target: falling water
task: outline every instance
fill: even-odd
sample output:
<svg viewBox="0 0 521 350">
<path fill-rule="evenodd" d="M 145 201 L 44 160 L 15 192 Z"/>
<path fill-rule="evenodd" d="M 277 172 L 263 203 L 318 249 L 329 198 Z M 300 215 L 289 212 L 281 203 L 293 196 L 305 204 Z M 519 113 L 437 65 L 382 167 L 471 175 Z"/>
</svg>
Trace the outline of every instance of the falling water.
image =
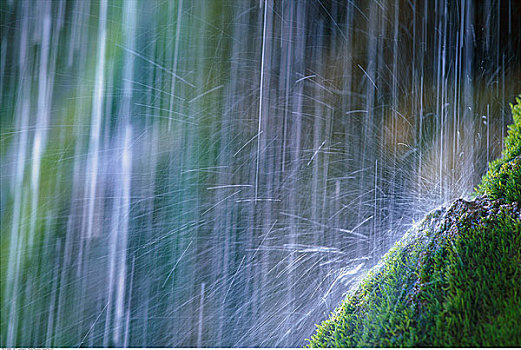
<svg viewBox="0 0 521 350">
<path fill-rule="evenodd" d="M 511 121 L 508 105 L 521 90 L 521 25 L 514 20 L 521 10 L 518 0 L 349 1 L 199 0 L 193 1 L 113 0 L 5 0 L 1 6 L 0 104 L 1 186 L 1 346 L 158 346 L 300 346 L 339 301 L 344 293 L 425 211 L 459 196 L 469 196 L 490 160 L 499 155 L 507 124 Z"/>
</svg>

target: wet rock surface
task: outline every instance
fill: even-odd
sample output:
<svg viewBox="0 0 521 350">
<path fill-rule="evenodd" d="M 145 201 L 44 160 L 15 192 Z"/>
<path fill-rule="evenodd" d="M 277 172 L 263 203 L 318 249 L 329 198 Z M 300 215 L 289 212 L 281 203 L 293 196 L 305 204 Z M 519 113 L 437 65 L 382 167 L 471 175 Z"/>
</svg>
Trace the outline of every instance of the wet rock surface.
<svg viewBox="0 0 521 350">
<path fill-rule="evenodd" d="M 492 200 L 484 195 L 473 200 L 457 199 L 448 206 L 434 210 L 415 226 L 409 230 L 368 274 L 362 282 L 348 293 L 346 299 L 329 319 L 319 326 L 317 334 L 311 339 L 310 346 L 356 347 L 361 346 L 466 346 L 521 345 L 521 330 L 517 324 L 521 321 L 521 313 L 512 311 L 521 301 L 521 210 L 519 202 L 506 202 L 501 199 Z"/>
</svg>

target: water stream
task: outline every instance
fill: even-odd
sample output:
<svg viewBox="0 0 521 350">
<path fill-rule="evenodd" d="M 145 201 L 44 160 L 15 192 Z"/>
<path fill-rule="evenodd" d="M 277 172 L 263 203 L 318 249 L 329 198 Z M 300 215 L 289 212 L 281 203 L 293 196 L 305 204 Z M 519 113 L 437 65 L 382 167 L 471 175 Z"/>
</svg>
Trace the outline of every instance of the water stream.
<svg viewBox="0 0 521 350">
<path fill-rule="evenodd" d="M 71 347 L 302 346 L 317 324 L 327 317 L 349 287 L 426 211 L 460 196 L 468 197 L 486 169 L 487 163 L 499 155 L 510 116 L 508 104 L 521 90 L 521 2 L 512 0 L 457 1 L 341 0 L 3 0 L 1 5 L 0 104 L 1 303 L 0 344 L 4 347 L 19 346 Z"/>
</svg>

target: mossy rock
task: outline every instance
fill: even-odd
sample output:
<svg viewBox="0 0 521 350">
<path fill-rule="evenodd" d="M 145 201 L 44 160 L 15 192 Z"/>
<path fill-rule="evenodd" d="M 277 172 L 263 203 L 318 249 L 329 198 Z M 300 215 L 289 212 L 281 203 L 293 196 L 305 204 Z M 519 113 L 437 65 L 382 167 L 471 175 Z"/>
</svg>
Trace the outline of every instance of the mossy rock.
<svg viewBox="0 0 521 350">
<path fill-rule="evenodd" d="M 518 105 L 512 106 L 514 122 L 509 131 L 502 157 L 491 163 L 489 169 L 477 191 L 481 196 L 472 201 L 457 200 L 447 209 L 439 209 L 429 214 L 415 227 L 408 231 L 369 273 L 360 285 L 350 293 L 328 320 L 323 322 L 309 341 L 308 347 L 446 347 L 521 346 L 521 99 L 517 99 Z"/>
<path fill-rule="evenodd" d="M 477 194 L 486 194 L 492 199 L 502 198 L 509 202 L 514 201 L 521 201 L 521 97 L 518 97 L 516 105 L 511 105 L 514 123 L 509 126 L 509 132 L 508 136 L 505 140 L 505 147 L 502 153 L 502 157 L 494 161 L 489 164 L 489 170 L 483 178 L 482 182 L 478 187 Z"/>
</svg>

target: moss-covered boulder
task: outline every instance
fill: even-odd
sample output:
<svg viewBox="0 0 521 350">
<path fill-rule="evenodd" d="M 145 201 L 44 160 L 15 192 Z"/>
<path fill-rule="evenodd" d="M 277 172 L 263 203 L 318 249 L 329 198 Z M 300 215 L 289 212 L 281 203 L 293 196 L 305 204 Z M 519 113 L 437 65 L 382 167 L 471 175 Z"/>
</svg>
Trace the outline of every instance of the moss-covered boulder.
<svg viewBox="0 0 521 350">
<path fill-rule="evenodd" d="M 509 131 L 502 157 L 490 164 L 489 169 L 477 191 L 480 196 L 472 201 L 457 200 L 447 208 L 439 209 L 429 214 L 415 227 L 407 232 L 370 272 L 360 285 L 349 293 L 347 297 L 329 318 L 320 325 L 309 341 L 309 347 L 420 347 L 521 346 L 521 117 L 521 99 L 517 99 L 518 104 L 512 107 L 514 122 Z"/>
<path fill-rule="evenodd" d="M 517 105 L 511 105 L 514 122 L 509 127 L 509 132 L 505 142 L 505 146 L 502 153 L 502 157 L 494 161 L 489 164 L 489 170 L 483 178 L 482 182 L 478 187 L 478 194 L 485 194 L 494 199 L 501 198 L 509 202 L 521 200 L 521 96 L 517 101 Z"/>
</svg>

